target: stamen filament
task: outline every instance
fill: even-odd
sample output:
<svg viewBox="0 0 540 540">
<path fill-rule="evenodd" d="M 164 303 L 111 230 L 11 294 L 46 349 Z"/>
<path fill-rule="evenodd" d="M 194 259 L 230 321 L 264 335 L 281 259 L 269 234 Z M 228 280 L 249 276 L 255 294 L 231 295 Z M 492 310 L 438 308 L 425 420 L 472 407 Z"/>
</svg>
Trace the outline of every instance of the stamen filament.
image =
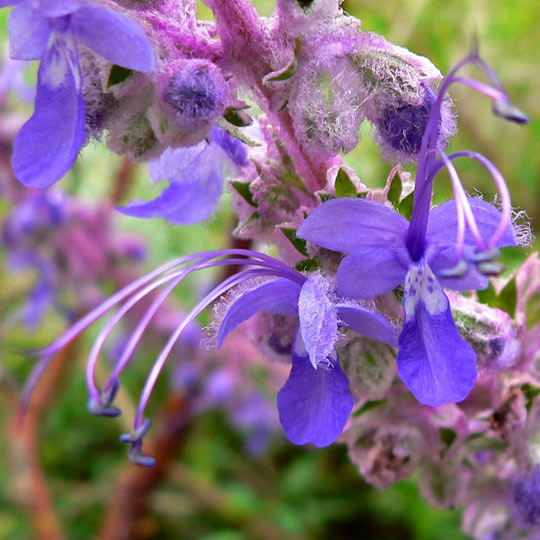
<svg viewBox="0 0 540 540">
<path fill-rule="evenodd" d="M 454 191 L 456 204 L 456 208 L 461 207 L 461 212 L 463 212 L 466 221 L 481 252 L 485 250 L 485 244 L 481 234 L 464 189 L 462 185 L 458 174 L 451 160 L 442 151 L 441 158 L 445 165 L 451 179 Z M 463 238 L 461 241 L 461 249 L 463 249 Z M 459 209 L 458 211 L 458 220 L 459 218 Z"/>
<path fill-rule="evenodd" d="M 27 353 L 41 358 L 31 372 L 23 389 L 22 394 L 19 414 L 23 417 L 33 391 L 42 375 L 56 354 L 83 331 L 113 308 L 117 304 L 136 292 L 147 284 L 161 275 L 182 265 L 198 259 L 208 259 L 226 256 L 233 256 L 250 257 L 259 261 L 263 266 L 267 265 L 272 268 L 279 268 L 291 279 L 298 279 L 299 274 L 280 261 L 262 253 L 244 249 L 225 249 L 192 254 L 178 258 L 163 265 L 136 280 L 111 296 L 63 332 L 54 342 L 47 346 Z M 89 386 L 91 390 L 91 397 L 99 401 L 100 397 L 99 391 L 91 378 L 92 382 Z M 237 258 L 235 264 L 254 264 L 256 262 Z M 161 284 L 166 283 L 169 279 L 174 279 L 174 275 L 170 274 Z"/>
<path fill-rule="evenodd" d="M 496 101 L 508 102 L 508 98 L 505 92 L 502 90 L 473 79 L 466 77 L 454 77 L 451 82 L 461 83 L 479 92 Z"/>
<path fill-rule="evenodd" d="M 132 334 L 119 360 L 105 385 L 104 390 L 112 386 L 127 365 L 150 321 L 172 290 L 188 275 L 193 272 L 217 266 L 240 265 L 260 266 L 271 269 L 275 267 L 274 262 L 270 263 L 245 259 L 234 258 L 215 261 L 209 261 L 210 257 L 198 262 L 174 274 L 169 275 L 148 287 L 141 296 L 125 304 L 115 316 L 116 321 L 111 320 L 107 327 L 101 331 L 106 334 L 98 351 L 98 355 L 106 338 L 123 315 L 145 296 L 155 289 L 164 284 L 167 280 L 174 279 L 162 293 L 156 298 L 148 309 Z M 301 275 L 287 267 L 279 274 L 297 281 Z M 86 370 L 94 372 L 97 361 L 97 357 L 89 357 Z M 95 343 L 99 341 L 100 335 Z"/>
<path fill-rule="evenodd" d="M 244 281 L 257 277 L 268 276 L 290 278 L 291 269 L 286 272 L 274 269 L 270 271 L 266 269 L 250 269 L 242 271 L 235 275 L 231 276 L 215 287 L 191 310 L 177 327 L 160 353 L 146 380 L 140 399 L 134 424 L 134 430 L 139 427 L 144 416 L 144 411 L 151 395 L 156 382 L 172 349 L 183 331 L 198 315 L 202 311 L 210 304 L 233 287 Z M 296 273 L 302 278 L 301 274 Z"/>
<path fill-rule="evenodd" d="M 499 241 L 505 233 L 508 227 L 511 223 L 512 215 L 512 207 L 510 194 L 504 178 L 496 166 L 487 158 L 481 154 L 471 151 L 461 151 L 450 155 L 448 159 L 453 160 L 460 157 L 464 157 L 473 159 L 480 163 L 488 172 L 491 176 L 497 188 L 501 201 L 501 220 L 496 230 L 487 242 L 485 249 L 488 250 L 496 246 Z M 433 178 L 438 172 L 445 165 L 442 160 L 438 160 L 430 172 L 430 177 Z"/>
</svg>

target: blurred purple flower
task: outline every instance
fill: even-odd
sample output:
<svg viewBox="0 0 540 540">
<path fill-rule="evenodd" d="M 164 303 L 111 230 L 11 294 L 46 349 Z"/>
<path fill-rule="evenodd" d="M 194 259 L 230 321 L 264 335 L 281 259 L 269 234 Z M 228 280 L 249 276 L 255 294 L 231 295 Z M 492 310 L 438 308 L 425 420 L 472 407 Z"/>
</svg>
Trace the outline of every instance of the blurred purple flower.
<svg viewBox="0 0 540 540">
<path fill-rule="evenodd" d="M 512 499 L 517 516 L 523 526 L 528 527 L 540 527 L 540 469 L 537 465 L 529 474 L 520 477 L 514 482 L 512 493 Z"/>
<path fill-rule="evenodd" d="M 150 172 L 154 181 L 166 180 L 170 184 L 157 198 L 149 202 L 133 202 L 128 206 L 117 210 L 127 215 L 142 218 L 162 217 L 172 223 L 183 225 L 197 223 L 210 217 L 219 200 L 223 190 L 224 174 L 234 168 L 248 165 L 245 145 L 221 129 L 214 127 L 209 136 L 209 142 L 203 141 L 194 146 L 173 149 L 167 148 L 159 159 L 149 164 Z"/>
</svg>

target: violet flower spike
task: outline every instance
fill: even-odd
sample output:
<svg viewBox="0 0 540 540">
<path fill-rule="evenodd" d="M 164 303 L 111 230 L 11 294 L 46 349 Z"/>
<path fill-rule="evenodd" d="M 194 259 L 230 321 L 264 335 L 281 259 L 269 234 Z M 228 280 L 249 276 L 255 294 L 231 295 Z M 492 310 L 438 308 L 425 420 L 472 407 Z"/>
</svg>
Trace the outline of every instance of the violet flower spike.
<svg viewBox="0 0 540 540">
<path fill-rule="evenodd" d="M 448 402 L 459 402 L 466 398 L 473 386 L 477 375 L 474 350 L 460 336 L 452 317 L 450 305 L 442 286 L 461 291 L 487 288 L 489 276 L 501 270 L 492 260 L 498 255 L 498 248 L 517 244 L 516 235 L 511 225 L 511 207 L 508 191 L 501 175 L 487 159 L 474 153 L 460 153 L 447 157 L 437 145 L 439 117 L 445 92 L 457 69 L 475 58 L 469 57 L 452 70 L 443 83 L 431 112 L 420 150 L 413 211 L 410 223 L 397 212 L 377 203 L 360 199 L 333 199 L 316 208 L 298 229 L 297 236 L 328 249 L 347 253 L 337 271 L 338 293 L 356 298 L 369 298 L 383 294 L 404 283 L 404 327 L 400 336 L 397 363 L 399 376 L 421 403 L 435 407 Z M 492 176 L 501 195 L 502 211 L 484 201 L 467 197 L 452 162 L 456 157 L 470 157 L 480 162 Z M 434 176 L 444 166 L 448 169 L 454 189 L 455 198 L 430 211 L 431 195 Z M 490 95 L 502 102 L 508 101 L 503 91 L 495 87 Z M 436 160 L 436 152 L 442 155 Z"/>
<path fill-rule="evenodd" d="M 334 348 L 338 335 L 338 324 L 392 345 L 397 344 L 393 328 L 383 317 L 350 302 L 332 302 L 318 278 L 308 278 L 269 256 L 248 250 L 230 249 L 194 254 L 166 264 L 121 290 L 95 309 L 65 332 L 52 344 L 36 353 L 42 358 L 29 378 L 24 394 L 23 407 L 27 404 L 32 390 L 53 356 L 70 341 L 120 302 L 125 302 L 99 334 L 90 353 L 87 365 L 87 382 L 90 395 L 88 411 L 101 416 L 116 416 L 120 412 L 111 404 L 118 389 L 119 378 L 129 361 L 152 318 L 174 288 L 190 273 L 207 268 L 228 265 L 242 265 L 248 268 L 228 278 L 212 289 L 181 321 L 158 356 L 143 388 L 131 436 L 123 436 L 122 440 L 131 444 L 130 459 L 138 464 L 151 465 L 151 458 L 142 454 L 142 438 L 149 426 L 144 417 L 144 412 L 156 382 L 172 349 L 184 331 L 200 312 L 225 293 L 243 282 L 257 278 L 277 278 L 241 295 L 229 309 L 221 325 L 218 337 L 218 346 L 236 326 L 261 309 L 271 312 L 299 316 L 300 327 L 293 353 L 293 368 L 288 381 L 278 396 L 278 409 L 287 435 L 298 444 L 313 442 L 320 447 L 332 443 L 342 431 L 352 408 L 352 397 L 348 390 L 348 381 L 338 363 Z M 128 311 L 149 294 L 163 285 L 167 285 L 162 292 L 154 299 L 129 339 L 118 362 L 102 390 L 97 387 L 94 377 L 95 368 L 105 342 L 112 331 Z M 304 396 L 307 401 L 298 400 L 299 395 Z"/>
<path fill-rule="evenodd" d="M 78 0 L 18 0 L 1 1 L 0 6 L 15 5 L 9 17 L 10 58 L 18 60 L 40 60 L 34 114 L 21 130 L 15 141 L 12 161 L 16 178 L 28 187 L 48 187 L 63 177 L 73 163 L 84 141 L 85 107 L 82 95 L 82 84 L 76 39 L 114 64 L 137 71 L 152 72 L 154 61 L 151 45 L 145 33 L 137 22 L 112 10 L 87 4 Z"/>
</svg>

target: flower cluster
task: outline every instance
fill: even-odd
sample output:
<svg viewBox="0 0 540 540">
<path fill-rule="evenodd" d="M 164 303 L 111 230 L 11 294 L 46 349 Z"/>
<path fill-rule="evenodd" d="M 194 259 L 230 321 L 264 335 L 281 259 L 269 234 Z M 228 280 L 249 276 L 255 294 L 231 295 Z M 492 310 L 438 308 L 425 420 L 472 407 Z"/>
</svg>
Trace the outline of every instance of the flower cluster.
<svg viewBox="0 0 540 540">
<path fill-rule="evenodd" d="M 277 410 L 284 433 L 291 442 L 324 447 L 339 439 L 348 445 L 350 456 L 368 482 L 382 488 L 418 470 L 421 492 L 434 506 L 464 506 L 464 530 L 480 540 L 512 538 L 518 529 L 540 526 L 540 459 L 538 452 L 540 375 L 538 371 L 540 263 L 533 255 L 512 277 L 499 277 L 505 269 L 498 260 L 502 247 L 529 245 L 531 238 L 522 213 L 515 213 L 503 175 L 489 159 L 473 151 L 446 151 L 457 126 L 448 89 L 458 83 L 492 100 L 494 115 L 521 124 L 528 118 L 512 105 L 498 77 L 475 48 L 443 77 L 431 62 L 360 28 L 360 22 L 342 12 L 338 0 L 278 1 L 272 17 L 262 19 L 247 0 L 206 0 L 217 21 L 198 21 L 194 1 L 97 3 L 81 0 L 0 0 L 0 6 L 13 5 L 9 25 L 12 59 L 40 59 L 35 111 L 14 142 L 14 175 L 27 186 L 48 187 L 68 171 L 85 141 L 104 138 L 109 148 L 137 162 L 148 163 L 152 179 L 170 184 L 153 201 L 134 201 L 118 211 L 137 218 L 165 218 L 170 224 L 187 225 L 210 218 L 218 205 L 226 179 L 238 219 L 234 235 L 244 240 L 274 244 L 276 256 L 237 246 L 182 256 L 131 282 L 71 326 L 51 344 L 33 353 L 39 358 L 23 395 L 23 406 L 52 358 L 81 332 L 109 312 L 114 312 L 93 343 L 86 369 L 90 412 L 111 417 L 121 413 L 113 404 L 122 377 L 145 334 L 175 288 L 191 274 L 215 267 L 233 269 L 223 280 L 209 288 L 199 302 L 170 326 L 170 334 L 150 369 L 139 400 L 132 431 L 120 439 L 130 445 L 129 458 L 140 466 L 154 463 L 143 451 L 143 439 L 151 425 L 144 411 L 171 352 L 205 308 L 216 304 L 210 342 L 224 348 L 243 322 L 259 352 L 290 366 L 287 379 L 277 393 Z M 54 227 L 64 214 L 52 191 L 29 196 L 5 226 L 4 240 L 21 263 L 35 266 L 43 277 L 31 297 L 32 313 L 40 313 L 51 290 L 49 271 L 37 260 L 25 258 L 24 227 Z M 384 190 L 369 190 L 343 161 L 343 155 L 356 147 L 362 122 L 369 121 L 383 158 L 394 165 Z M 222 401 L 248 426 L 259 416 L 264 433 L 274 426 L 273 415 L 247 390 L 232 400 L 226 386 L 237 376 L 222 372 L 197 398 L 203 405 Z M 138 307 L 142 306 L 105 384 L 98 386 L 94 372 L 108 337 Z M 498 193 L 493 203 L 468 195 L 455 164 L 465 159 L 478 162 Z M 454 198 L 433 206 L 434 181 L 442 169 L 449 177 Z M 188 390 L 202 370 L 178 370 L 176 382 Z M 462 75 L 464 68 L 479 68 L 482 81 Z M 416 162 L 415 183 L 401 165 Z"/>
</svg>

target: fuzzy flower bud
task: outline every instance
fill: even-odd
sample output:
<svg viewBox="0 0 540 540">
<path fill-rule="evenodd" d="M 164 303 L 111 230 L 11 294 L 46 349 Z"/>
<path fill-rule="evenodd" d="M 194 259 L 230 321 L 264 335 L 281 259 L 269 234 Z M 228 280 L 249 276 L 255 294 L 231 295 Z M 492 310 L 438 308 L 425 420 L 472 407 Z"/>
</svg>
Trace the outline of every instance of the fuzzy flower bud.
<svg viewBox="0 0 540 540">
<path fill-rule="evenodd" d="M 361 87 L 362 80 L 361 76 L 347 57 L 328 56 L 322 59 L 315 57 L 298 68 L 290 98 L 290 111 L 293 119 L 296 135 L 305 149 L 311 154 L 319 157 L 328 158 L 342 151 L 348 153 L 355 147 L 358 141 L 359 128 L 365 117 L 361 105 L 365 98 Z"/>
<path fill-rule="evenodd" d="M 161 88 L 160 101 L 160 107 L 169 120 L 181 131 L 186 132 L 205 130 L 209 129 L 210 123 L 224 112 L 225 108 L 224 101 L 227 95 L 228 87 L 219 69 L 209 61 L 197 59 L 180 60 L 178 65 L 168 69 L 166 74 L 162 76 L 158 84 Z"/>
<path fill-rule="evenodd" d="M 441 74 L 428 59 L 415 55 L 406 49 L 392 44 L 374 33 L 362 33 L 358 50 L 353 59 L 361 75 L 367 98 L 364 108 L 368 119 L 376 128 L 375 139 L 382 149 L 384 157 L 388 159 L 396 159 L 403 162 L 415 159 L 420 149 L 422 139 L 435 99 L 434 86 L 441 78 Z M 439 124 L 440 140 L 442 147 L 455 130 L 454 122 L 448 103 L 444 103 Z"/>
<path fill-rule="evenodd" d="M 512 319 L 508 314 L 501 310 L 490 307 L 458 294 L 449 293 L 452 303 L 452 309 L 456 325 L 462 334 L 475 350 L 477 357 L 477 364 L 480 374 L 496 373 L 509 368 L 514 365 L 521 352 L 521 346 L 518 340 Z"/>
</svg>

